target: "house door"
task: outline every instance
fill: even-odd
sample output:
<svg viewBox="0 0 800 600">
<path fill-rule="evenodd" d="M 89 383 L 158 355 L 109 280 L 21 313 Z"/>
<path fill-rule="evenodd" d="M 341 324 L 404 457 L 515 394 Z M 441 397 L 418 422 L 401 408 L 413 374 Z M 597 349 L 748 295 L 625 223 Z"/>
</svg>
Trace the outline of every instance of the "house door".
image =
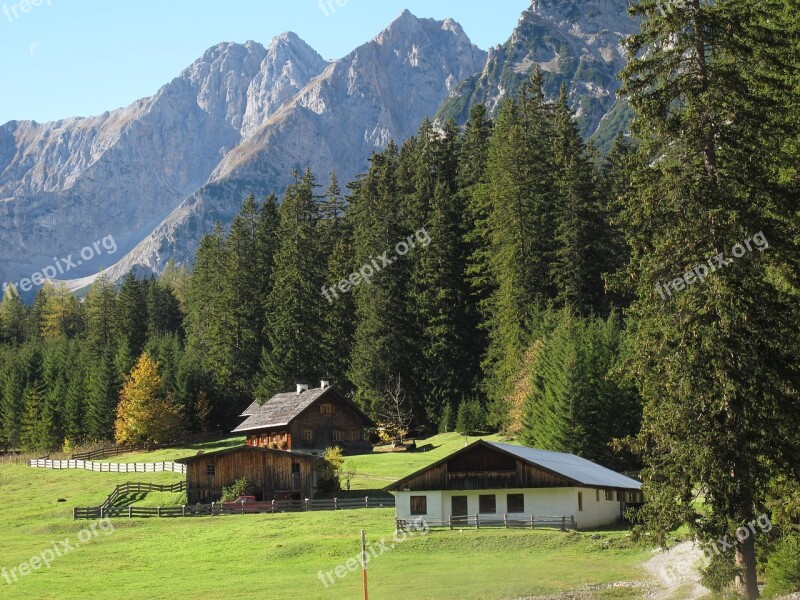
<svg viewBox="0 0 800 600">
<path fill-rule="evenodd" d="M 468 519 L 468 501 L 467 496 L 453 496 L 451 499 L 451 510 L 452 522 L 466 524 Z"/>
</svg>

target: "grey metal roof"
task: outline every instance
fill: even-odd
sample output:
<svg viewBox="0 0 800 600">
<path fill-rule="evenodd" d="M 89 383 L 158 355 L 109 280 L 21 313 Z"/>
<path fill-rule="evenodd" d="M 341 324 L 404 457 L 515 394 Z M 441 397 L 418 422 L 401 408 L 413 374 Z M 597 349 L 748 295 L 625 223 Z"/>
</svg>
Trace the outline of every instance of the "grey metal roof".
<svg viewBox="0 0 800 600">
<path fill-rule="evenodd" d="M 492 446 L 518 457 L 527 462 L 544 468 L 584 485 L 596 487 L 623 488 L 641 490 L 641 482 L 640 482 L 583 458 L 570 454 L 495 442 L 484 442 L 488 445 Z"/>
<path fill-rule="evenodd" d="M 278 394 L 273 397 L 264 404 L 251 412 L 245 421 L 232 431 L 237 432 L 242 432 L 271 427 L 278 427 L 287 426 L 295 418 L 325 393 L 333 388 L 318 388 L 305 391 L 299 395 L 295 392 L 290 392 Z M 244 412 L 250 412 L 252 406 Z"/>
<path fill-rule="evenodd" d="M 513 456 L 531 465 L 547 470 L 575 483 L 575 485 L 597 488 L 609 488 L 633 490 L 641 490 L 641 482 L 635 480 L 597 464 L 572 454 L 556 452 L 509 444 L 478 440 L 471 444 L 405 477 L 386 487 L 386 491 L 397 491 L 408 481 L 428 470 L 444 463 L 456 456 L 466 452 L 479 445 L 483 445 Z"/>
</svg>

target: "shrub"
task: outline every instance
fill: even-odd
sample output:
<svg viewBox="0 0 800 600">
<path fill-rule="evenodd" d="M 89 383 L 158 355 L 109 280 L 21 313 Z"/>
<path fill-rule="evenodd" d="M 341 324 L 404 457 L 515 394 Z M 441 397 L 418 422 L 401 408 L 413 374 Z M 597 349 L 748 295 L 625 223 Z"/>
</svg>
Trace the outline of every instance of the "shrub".
<svg viewBox="0 0 800 600">
<path fill-rule="evenodd" d="M 344 461 L 342 449 L 338 447 L 333 447 L 326 450 L 323 461 L 321 474 L 317 486 L 318 492 L 323 493 L 333 493 L 341 490 L 340 472 Z"/>
<path fill-rule="evenodd" d="M 242 495 L 247 495 L 248 490 L 252 489 L 252 484 L 246 477 L 242 477 L 229 486 L 223 488 L 221 500 L 223 502 L 232 502 Z"/>
</svg>

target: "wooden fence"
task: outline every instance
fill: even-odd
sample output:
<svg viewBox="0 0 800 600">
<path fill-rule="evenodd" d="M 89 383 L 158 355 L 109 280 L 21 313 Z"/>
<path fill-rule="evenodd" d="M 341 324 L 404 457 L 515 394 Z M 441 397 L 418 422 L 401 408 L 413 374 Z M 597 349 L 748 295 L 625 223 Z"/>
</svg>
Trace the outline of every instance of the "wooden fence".
<svg viewBox="0 0 800 600">
<path fill-rule="evenodd" d="M 152 486 L 148 484 L 126 484 L 117 488 L 101 507 L 73 508 L 73 519 L 96 519 L 108 517 L 172 517 L 213 516 L 235 514 L 273 513 L 378 508 L 391 508 L 395 506 L 394 497 L 378 498 L 357 498 L 310 500 L 278 500 L 262 502 L 221 503 L 187 505 L 172 507 L 149 508 L 130 506 L 125 507 L 113 506 L 113 501 L 122 494 L 142 491 L 185 491 L 185 482 L 174 486 L 183 488 L 172 490 L 155 488 L 167 488 L 171 486 Z"/>
<path fill-rule="evenodd" d="M 98 472 L 121 473 L 141 473 L 164 472 L 187 473 L 187 465 L 171 462 L 141 463 L 105 463 L 82 460 L 66 460 L 32 459 L 28 463 L 31 468 L 60 469 L 80 469 Z"/>
<path fill-rule="evenodd" d="M 188 489 L 185 480 L 174 484 L 157 484 L 134 482 L 128 482 L 123 484 L 117 485 L 101 506 L 106 509 L 111 508 L 119 497 L 123 495 L 134 493 L 164 492 L 179 493 Z"/>
<path fill-rule="evenodd" d="M 527 517 L 504 514 L 499 517 L 489 517 L 477 514 L 459 517 L 450 516 L 447 521 L 435 521 L 427 520 L 424 516 L 420 517 L 428 528 L 447 527 L 451 529 L 462 528 L 473 528 L 477 529 L 490 527 L 521 528 L 533 529 L 538 528 L 555 528 L 565 532 L 569 529 L 577 530 L 577 523 L 574 516 L 539 516 L 531 515 Z M 396 523 L 397 531 L 408 531 L 410 523 L 406 520 L 397 519 Z"/>
<path fill-rule="evenodd" d="M 165 444 L 155 445 L 149 444 L 127 445 L 112 445 L 86 452 L 80 453 L 73 453 L 70 459 L 77 460 L 86 460 L 101 459 L 119 455 L 135 451 L 146 451 L 164 448 L 172 447 L 183 444 L 192 444 L 199 443 L 221 439 L 225 436 L 224 430 L 220 429 L 212 432 L 206 432 L 186 435 L 171 441 Z"/>
</svg>

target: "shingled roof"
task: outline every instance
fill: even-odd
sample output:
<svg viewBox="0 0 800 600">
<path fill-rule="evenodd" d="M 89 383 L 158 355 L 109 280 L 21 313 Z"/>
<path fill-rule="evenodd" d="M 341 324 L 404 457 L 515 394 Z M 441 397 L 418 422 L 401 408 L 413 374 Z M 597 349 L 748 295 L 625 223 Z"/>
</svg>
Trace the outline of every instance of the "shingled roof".
<svg viewBox="0 0 800 600">
<path fill-rule="evenodd" d="M 235 432 L 243 432 L 276 427 L 286 427 L 303 412 L 323 396 L 329 394 L 334 394 L 346 403 L 363 418 L 368 425 L 375 425 L 367 415 L 353 402 L 341 396 L 331 387 L 306 390 L 300 394 L 293 392 L 277 394 L 261 406 L 256 401 L 244 411 L 241 416 L 247 417 L 245 421 L 232 431 Z"/>
</svg>

